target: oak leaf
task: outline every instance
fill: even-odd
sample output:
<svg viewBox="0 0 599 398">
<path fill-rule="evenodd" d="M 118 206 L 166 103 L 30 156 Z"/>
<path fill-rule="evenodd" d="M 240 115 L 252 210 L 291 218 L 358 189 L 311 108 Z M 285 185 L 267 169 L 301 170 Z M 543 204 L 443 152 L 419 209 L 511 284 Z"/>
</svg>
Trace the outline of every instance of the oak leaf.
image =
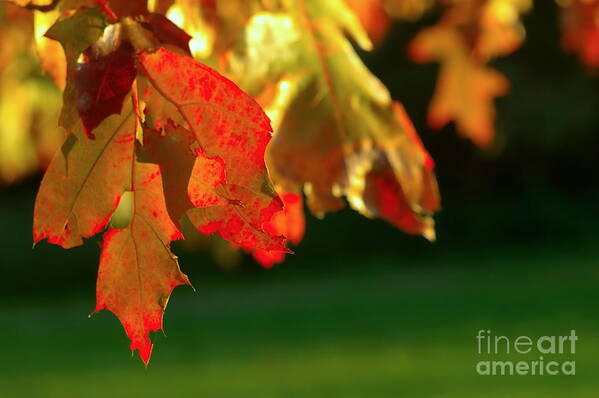
<svg viewBox="0 0 599 398">
<path fill-rule="evenodd" d="M 455 121 L 458 132 L 481 147 L 486 148 L 492 145 L 495 134 L 494 130 L 495 112 L 493 101 L 495 97 L 505 95 L 509 89 L 509 82 L 504 76 L 486 65 L 493 58 L 506 55 L 514 51 L 521 45 L 525 34 L 519 15 L 529 10 L 532 4 L 531 0 L 467 0 L 458 2 L 448 2 L 442 18 L 435 26 L 423 29 L 410 44 L 409 52 L 412 59 L 418 62 L 436 61 L 442 63 L 434 95 L 429 108 L 428 122 L 431 127 L 437 129 L 441 128 L 451 121 Z"/>
<path fill-rule="evenodd" d="M 225 238 L 240 246 L 260 245 L 272 250 L 285 250 L 282 238 L 269 236 L 263 232 L 263 225 L 278 211 L 282 210 L 282 203 L 271 186 L 264 161 L 264 152 L 271 136 L 270 122 L 258 104 L 236 86 L 213 70 L 187 57 L 162 49 L 152 53 L 148 52 L 140 54 L 140 64 L 149 81 L 148 89 L 141 94 L 141 100 L 149 104 L 148 111 L 157 110 L 159 120 L 184 121 L 184 127 L 192 132 L 198 145 L 196 163 L 190 182 L 189 192 L 191 200 L 197 208 L 188 213 L 191 220 L 203 233 L 218 233 Z M 212 195 L 213 201 L 204 202 L 204 195 Z M 205 174 L 203 167 L 215 171 Z M 197 186 L 193 185 L 198 181 L 203 182 Z M 157 126 L 164 127 L 164 122 Z"/>
<path fill-rule="evenodd" d="M 506 94 L 509 88 L 509 83 L 504 76 L 472 57 L 467 44 L 459 33 L 450 28 L 439 26 L 426 29 L 418 34 L 411 44 L 410 53 L 412 59 L 419 62 L 424 62 L 436 60 L 442 63 L 435 91 L 429 107 L 428 121 L 431 128 L 440 129 L 451 121 L 455 121 L 457 130 L 481 147 L 488 147 L 493 143 L 495 112 L 493 101 L 495 97 Z"/>
<path fill-rule="evenodd" d="M 110 228 L 104 236 L 97 281 L 97 303 L 94 311 L 108 309 L 118 317 L 131 341 L 131 350 L 137 350 L 144 364 L 148 365 L 153 347 L 148 333 L 163 329 L 162 317 L 172 291 L 177 286 L 186 284 L 190 285 L 188 278 L 180 271 L 176 256 L 170 250 L 170 242 L 183 237 L 171 220 L 165 206 L 160 170 L 157 165 L 136 162 L 134 159 L 130 168 L 133 175 L 131 185 L 133 214 L 129 225 L 122 229 Z"/>
<path fill-rule="evenodd" d="M 88 238 L 103 230 L 115 210 L 124 191 L 130 189 L 131 173 L 130 167 L 133 156 L 136 124 L 134 113 L 129 105 L 122 115 L 114 115 L 106 119 L 97 127 L 94 140 L 88 139 L 83 133 L 81 124 L 71 133 L 60 151 L 56 153 L 43 178 L 35 203 L 33 234 L 35 243 L 45 239 L 51 243 L 70 248 L 82 244 L 82 238 Z"/>
</svg>

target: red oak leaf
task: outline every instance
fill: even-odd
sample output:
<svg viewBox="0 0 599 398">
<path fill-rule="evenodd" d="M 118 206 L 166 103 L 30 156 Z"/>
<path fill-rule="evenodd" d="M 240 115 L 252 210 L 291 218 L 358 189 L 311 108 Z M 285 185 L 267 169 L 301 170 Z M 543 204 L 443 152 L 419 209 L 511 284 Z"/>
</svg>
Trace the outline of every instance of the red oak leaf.
<svg viewBox="0 0 599 398">
<path fill-rule="evenodd" d="M 95 311 L 107 309 L 114 313 L 120 320 L 131 342 L 131 350 L 137 349 L 142 360 L 147 365 L 150 359 L 153 346 L 148 333 L 162 329 L 163 313 L 173 288 L 177 286 L 190 283 L 187 277 L 180 271 L 176 256 L 170 251 L 169 242 L 182 238 L 181 234 L 170 219 L 165 205 L 160 171 L 157 165 L 134 162 L 132 167 L 133 179 L 131 188 L 133 213 L 129 225 L 123 229 L 111 229 L 105 234 L 99 268 L 97 284 L 97 303 Z"/>
<path fill-rule="evenodd" d="M 144 161 L 150 161 L 159 165 L 163 176 L 166 205 L 172 220 L 177 222 L 186 211 L 190 220 L 199 230 L 206 234 L 217 233 L 237 245 L 249 248 L 263 247 L 280 251 L 284 249 L 282 236 L 285 231 L 264 231 L 263 224 L 267 224 L 280 208 L 279 199 L 261 194 L 255 194 L 240 186 L 226 184 L 224 164 L 219 158 L 209 159 L 198 149 L 194 134 L 181 127 L 176 127 L 171 124 L 162 132 L 147 129 L 144 133 Z"/>
<path fill-rule="evenodd" d="M 166 121 L 181 122 L 193 133 L 197 142 L 197 158 L 189 184 L 189 193 L 192 204 L 201 209 L 192 209 L 188 214 L 191 221 L 204 233 L 217 233 L 241 247 L 258 247 L 273 250 L 284 250 L 283 238 L 266 234 L 262 227 L 274 214 L 282 209 L 282 203 L 271 186 L 264 161 L 264 152 L 271 136 L 271 129 L 269 120 L 258 104 L 234 84 L 210 68 L 190 58 L 160 48 L 155 53 L 144 52 L 139 55 L 141 68 L 149 81 L 147 90 L 142 91 L 141 99 L 148 104 L 147 111 L 152 114 L 157 111 L 160 122 L 158 127 L 164 128 Z"/>
<path fill-rule="evenodd" d="M 275 214 L 282 210 L 282 204 L 280 199 L 267 194 L 253 192 L 244 186 L 226 183 L 225 166 L 220 158 L 209 158 L 199 151 L 189 185 L 189 195 L 196 208 L 189 211 L 188 216 L 193 225 L 201 232 L 207 234 L 218 233 L 225 239 L 248 250 L 257 248 L 273 251 L 288 252 L 284 246 L 285 238 L 279 233 L 271 234 L 265 231 L 265 224 L 269 222 Z"/>
<path fill-rule="evenodd" d="M 139 55 L 141 67 L 155 89 L 178 109 L 189 125 L 199 144 L 208 157 L 218 156 L 226 163 L 227 182 L 233 184 L 240 183 L 244 185 L 251 180 L 251 186 L 259 190 L 268 182 L 264 160 L 264 152 L 271 136 L 270 121 L 257 103 L 233 83 L 212 69 L 188 57 L 161 48 L 154 53 L 146 52 Z"/>
<path fill-rule="evenodd" d="M 279 219 L 282 214 L 277 199 L 262 195 L 254 195 L 241 187 L 226 184 L 224 165 L 220 159 L 207 159 L 199 149 L 194 135 L 183 127 L 175 127 L 171 122 L 163 132 L 147 129 L 144 133 L 144 143 L 142 159 L 159 165 L 163 176 L 166 205 L 172 220 L 178 221 L 187 210 L 189 219 L 201 232 L 208 234 L 218 233 L 224 238 L 249 250 L 256 248 L 272 249 L 276 255 L 284 255 L 283 236 L 288 230 L 272 227 L 274 220 Z M 296 232 L 294 238 L 300 239 L 303 232 Z M 254 209 L 262 209 L 258 214 Z"/>
</svg>

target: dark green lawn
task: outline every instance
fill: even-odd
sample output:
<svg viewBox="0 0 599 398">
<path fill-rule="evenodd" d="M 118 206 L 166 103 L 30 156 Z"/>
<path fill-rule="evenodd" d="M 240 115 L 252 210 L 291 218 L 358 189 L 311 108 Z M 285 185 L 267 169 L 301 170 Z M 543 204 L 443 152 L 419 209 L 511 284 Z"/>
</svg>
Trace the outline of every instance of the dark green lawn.
<svg viewBox="0 0 599 398">
<path fill-rule="evenodd" d="M 116 319 L 108 312 L 86 318 L 93 306 L 93 293 L 40 300 L 6 299 L 0 306 L 0 397 L 280 397 L 290 398 L 339 397 L 373 398 L 377 397 L 528 398 L 596 397 L 599 389 L 599 247 L 583 245 L 573 247 L 490 249 L 450 252 L 424 260 L 371 257 L 335 260 L 344 264 L 310 264 L 304 271 L 298 262 L 266 272 L 194 275 L 197 292 L 178 287 L 165 317 L 167 337 L 154 335 L 156 344 L 151 365 L 146 371 L 137 357 L 130 359 L 127 341 Z M 537 376 L 485 377 L 476 375 L 474 367 L 478 359 L 475 336 L 480 328 L 513 337 L 567 334 L 573 328 L 579 336 L 576 376 Z"/>
</svg>

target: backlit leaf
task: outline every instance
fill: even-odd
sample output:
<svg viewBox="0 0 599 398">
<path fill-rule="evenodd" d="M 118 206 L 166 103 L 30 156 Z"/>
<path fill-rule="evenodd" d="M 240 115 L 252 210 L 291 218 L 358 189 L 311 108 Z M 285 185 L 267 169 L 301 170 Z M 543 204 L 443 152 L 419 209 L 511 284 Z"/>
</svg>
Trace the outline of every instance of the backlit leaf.
<svg viewBox="0 0 599 398">
<path fill-rule="evenodd" d="M 404 122 L 405 115 L 399 114 L 385 87 L 365 68 L 343 33 L 351 34 L 358 43 L 370 49 L 370 42 L 354 15 L 341 1 L 302 0 L 288 5 L 285 13 L 263 12 L 254 16 L 247 25 L 243 52 L 236 53 L 232 63 L 234 76 L 238 76 L 244 87 L 261 99 L 276 122 L 276 133 L 268 150 L 267 162 L 274 181 L 283 191 L 295 193 L 306 192 L 309 208 L 318 216 L 345 206 L 341 198 L 345 196 L 353 208 L 365 215 L 386 217 L 387 213 L 379 211 L 377 202 L 365 203 L 366 185 L 369 172 L 379 163 L 389 163 L 408 204 L 403 209 L 421 221 L 421 228 L 416 232 L 433 239 L 434 232 L 431 214 L 438 208 L 438 198 L 433 174 L 427 171 L 425 165 L 432 167 L 432 162 L 414 133 L 409 133 Z M 275 95 L 268 94 L 271 86 L 260 82 L 266 78 L 277 82 Z M 254 29 L 262 30 L 272 25 L 271 33 L 256 35 Z M 432 202 L 434 206 L 422 207 L 422 202 Z M 284 25 L 285 31 L 275 28 Z M 266 56 L 269 51 L 277 56 Z M 269 49 L 275 42 L 277 47 Z"/>
<path fill-rule="evenodd" d="M 170 242 L 181 238 L 182 236 L 169 217 L 164 202 L 160 171 L 157 165 L 136 162 L 132 160 L 133 180 L 131 185 L 132 199 L 134 209 L 130 224 L 125 229 L 111 229 L 105 234 L 98 274 L 96 311 L 107 309 L 114 313 L 120 320 L 131 342 L 131 350 L 137 350 L 145 365 L 149 362 L 153 346 L 148 333 L 163 329 L 162 318 L 171 293 L 174 287 L 190 283 L 187 277 L 180 271 L 176 256 L 170 250 Z"/>
<path fill-rule="evenodd" d="M 131 172 L 130 168 L 133 155 L 133 143 L 135 139 L 135 116 L 129 105 L 122 117 L 117 115 L 105 119 L 96 130 L 96 139 L 92 140 L 86 138 L 84 134 L 75 132 L 69 135 L 61 150 L 57 152 L 44 176 L 35 202 L 33 235 L 35 243 L 44 239 L 68 249 L 82 244 L 82 238 L 88 238 L 103 230 L 119 202 L 120 197 L 125 190 L 130 190 Z M 78 129 L 82 130 L 80 123 Z"/>
<path fill-rule="evenodd" d="M 219 195 L 227 201 L 214 206 L 190 212 L 189 217 L 196 226 L 206 233 L 217 233 L 241 246 L 259 244 L 284 250 L 281 238 L 265 237 L 261 227 L 276 212 L 282 210 L 282 204 L 270 184 L 264 161 L 264 151 L 270 139 L 271 126 L 268 119 L 257 103 L 232 83 L 211 69 L 189 58 L 163 49 L 152 53 L 148 52 L 140 54 L 140 64 L 150 83 L 151 93 L 143 92 L 141 101 L 162 104 L 147 109 L 164 109 L 175 123 L 182 116 L 190 130 L 194 135 L 198 145 L 196 167 L 199 161 L 216 172 L 197 178 L 195 171 L 190 181 L 191 201 L 198 207 L 207 207 L 201 200 L 206 190 L 220 189 Z M 209 180 L 194 188 L 195 181 L 203 181 L 202 177 Z M 259 232 L 260 238 L 254 237 Z M 214 180 L 215 176 L 222 176 Z"/>
</svg>

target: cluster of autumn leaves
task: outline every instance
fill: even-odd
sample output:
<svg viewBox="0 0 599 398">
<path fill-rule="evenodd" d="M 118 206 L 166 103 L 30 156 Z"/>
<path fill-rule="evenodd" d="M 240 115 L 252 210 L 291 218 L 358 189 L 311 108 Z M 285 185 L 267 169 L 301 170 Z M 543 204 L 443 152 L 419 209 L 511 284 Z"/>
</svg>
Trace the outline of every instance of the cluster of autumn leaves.
<svg viewBox="0 0 599 398">
<path fill-rule="evenodd" d="M 531 8 L 531 0 L 388 0 L 131 0 L 90 0 L 34 1 L 14 0 L 18 5 L 33 10 L 33 32 L 41 66 L 64 92 L 58 128 L 48 129 L 66 138 L 47 168 L 34 210 L 34 241 L 46 240 L 66 248 L 82 245 L 83 239 L 104 232 L 98 276 L 96 310 L 109 309 L 121 320 L 132 346 L 147 365 L 153 348 L 148 333 L 162 328 L 162 315 L 173 287 L 189 283 L 170 248 L 170 242 L 184 238 L 190 228 L 217 235 L 248 252 L 266 267 L 283 260 L 288 250 L 285 243 L 299 244 L 304 232 L 304 196 L 311 212 L 319 217 L 348 205 L 365 216 L 382 218 L 408 233 L 435 239 L 432 215 L 440 208 L 433 161 L 421 143 L 403 107 L 361 61 L 352 44 L 371 51 L 384 37 L 392 18 L 413 19 L 438 6 L 444 11 L 438 24 L 419 33 L 408 50 L 414 61 L 439 61 L 442 66 L 428 117 L 431 125 L 438 128 L 454 120 L 458 130 L 481 146 L 491 145 L 493 134 L 493 98 L 508 91 L 507 79 L 486 65 L 489 60 L 515 51 L 525 36 L 519 16 Z M 568 48 L 579 50 L 587 64 L 594 67 L 597 25 L 589 34 L 588 21 L 585 30 L 570 22 Z M 567 15 L 585 15 L 590 3 L 596 12 L 596 1 L 574 0 L 567 5 Z M 8 7 L 6 12 L 27 20 L 22 10 Z"/>
<path fill-rule="evenodd" d="M 146 364 L 153 348 L 148 333 L 162 328 L 162 313 L 173 287 L 190 283 L 179 268 L 176 257 L 170 250 L 170 242 L 183 238 L 181 224 L 187 221 L 206 234 L 217 233 L 238 246 L 251 250 L 286 252 L 284 235 L 266 232 L 265 225 L 284 207 L 269 180 L 263 156 L 271 134 L 269 120 L 258 104 L 233 83 L 188 55 L 187 37 L 166 19 L 136 12 L 134 19 L 124 11 L 111 9 L 82 8 L 59 19 L 45 34 L 63 45 L 67 63 L 66 83 L 60 124 L 67 133 L 67 139 L 48 167 L 36 199 L 33 230 L 35 243 L 44 239 L 67 249 L 82 244 L 82 240 L 105 230 L 97 281 L 97 310 L 107 308 L 119 317 L 131 342 L 131 348 L 137 350 Z"/>
</svg>

